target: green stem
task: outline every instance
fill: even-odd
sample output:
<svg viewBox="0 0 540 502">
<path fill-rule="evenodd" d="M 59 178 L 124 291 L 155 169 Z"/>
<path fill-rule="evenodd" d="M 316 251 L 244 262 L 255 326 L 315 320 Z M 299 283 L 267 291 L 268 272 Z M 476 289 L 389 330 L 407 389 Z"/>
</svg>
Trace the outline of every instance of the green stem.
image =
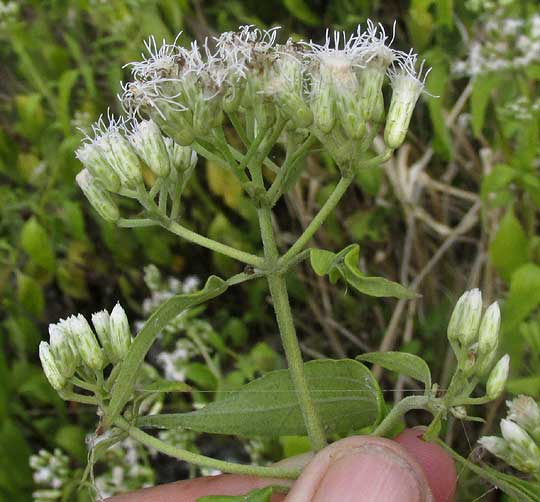
<svg viewBox="0 0 540 502">
<path fill-rule="evenodd" d="M 263 258 L 257 256 L 237 249 L 201 235 L 175 222 L 169 221 L 160 222 L 160 225 L 182 238 L 213 251 L 223 254 L 239 261 L 257 268 L 261 268 L 264 266 L 264 262 Z"/>
<path fill-rule="evenodd" d="M 95 393 L 97 392 L 99 388 L 96 385 L 88 383 L 81 379 L 75 376 L 73 376 L 70 380 L 74 385 L 82 389 Z"/>
<path fill-rule="evenodd" d="M 312 133 L 283 164 L 279 172 L 268 191 L 267 195 L 271 206 L 275 205 L 282 192 L 283 186 L 291 169 L 293 169 L 296 163 L 306 154 L 316 141 L 317 139 Z"/>
<path fill-rule="evenodd" d="M 98 401 L 95 397 L 78 394 L 68 391 L 60 391 L 59 394 L 62 399 L 69 401 L 78 402 L 83 404 L 98 405 Z"/>
<path fill-rule="evenodd" d="M 373 436 L 385 436 L 395 428 L 407 412 L 414 409 L 431 410 L 428 408 L 429 398 L 425 396 L 410 396 L 405 398 L 395 405 L 390 412 L 377 427 L 372 433 Z"/>
<path fill-rule="evenodd" d="M 316 451 L 325 447 L 327 443 L 322 425 L 310 393 L 307 380 L 304 371 L 304 366 L 291 311 L 286 283 L 284 275 L 274 272 L 267 273 L 267 279 L 272 299 L 277 322 L 291 377 L 297 396 L 312 447 Z M 270 208 L 261 208 L 258 212 L 261 234 L 264 248 L 267 270 L 271 270 L 276 266 L 278 258 L 278 251 L 272 226 Z"/>
<path fill-rule="evenodd" d="M 117 222 L 117 226 L 124 228 L 132 228 L 143 227 L 154 226 L 158 224 L 155 220 L 147 218 L 133 219 L 124 218 L 120 218 Z"/>
<path fill-rule="evenodd" d="M 347 177 L 342 177 L 332 193 L 321 208 L 320 210 L 296 242 L 282 257 L 279 261 L 280 268 L 286 266 L 307 244 L 326 219 L 335 208 L 354 179 L 352 175 L 345 176 Z"/>
<path fill-rule="evenodd" d="M 271 477 L 287 479 L 296 479 L 300 473 L 300 469 L 288 469 L 281 467 L 246 465 L 229 462 L 208 457 L 175 447 L 158 439 L 131 425 L 124 419 L 120 417 L 115 420 L 115 425 L 129 434 L 132 438 L 148 447 L 152 448 L 169 456 L 197 465 L 216 469 L 230 473 L 251 475 L 263 477 Z"/>
</svg>

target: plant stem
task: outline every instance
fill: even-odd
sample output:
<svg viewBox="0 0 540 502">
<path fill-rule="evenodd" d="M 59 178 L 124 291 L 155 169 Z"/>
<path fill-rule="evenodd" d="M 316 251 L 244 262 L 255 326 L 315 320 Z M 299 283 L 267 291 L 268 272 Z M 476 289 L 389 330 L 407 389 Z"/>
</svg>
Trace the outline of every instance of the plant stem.
<svg viewBox="0 0 540 502">
<path fill-rule="evenodd" d="M 329 197 L 321 208 L 320 210 L 292 247 L 285 253 L 279 261 L 280 267 L 286 267 L 289 261 L 293 259 L 304 247 L 310 240 L 326 219 L 335 208 L 354 179 L 352 175 L 348 175 L 347 177 L 342 177 Z"/>
<path fill-rule="evenodd" d="M 284 350 L 286 356 L 291 377 L 297 396 L 312 447 L 316 451 L 325 447 L 327 443 L 322 425 L 310 393 L 307 380 L 305 376 L 303 362 L 290 306 L 285 278 L 282 274 L 272 270 L 278 262 L 278 251 L 272 226 L 270 208 L 259 208 L 258 213 L 261 233 L 266 261 L 267 279 Z"/>
<path fill-rule="evenodd" d="M 124 228 L 132 228 L 143 227 L 154 226 L 158 224 L 155 220 L 147 218 L 136 219 L 120 218 L 117 222 L 117 226 Z"/>
<path fill-rule="evenodd" d="M 268 191 L 267 196 L 271 206 L 275 204 L 279 198 L 290 171 L 301 158 L 306 155 L 317 139 L 313 134 L 311 134 L 282 165 L 278 174 L 277 175 Z"/>
<path fill-rule="evenodd" d="M 428 408 L 429 398 L 425 396 L 409 396 L 400 401 L 397 405 L 394 406 L 390 412 L 377 427 L 372 433 L 373 436 L 384 436 L 394 429 L 394 428 L 407 412 L 416 409 L 431 410 Z"/>
<path fill-rule="evenodd" d="M 300 473 L 300 469 L 288 469 L 280 467 L 248 465 L 238 464 L 208 457 L 175 447 L 158 439 L 131 425 L 123 417 L 118 417 L 115 421 L 115 425 L 129 434 L 132 438 L 146 446 L 154 449 L 172 457 L 201 466 L 217 469 L 224 472 L 251 475 L 263 477 L 271 477 L 289 479 L 296 479 Z"/>
<path fill-rule="evenodd" d="M 169 221 L 164 222 L 160 222 L 160 225 L 177 235 L 189 241 L 216 252 L 223 254 L 239 261 L 257 268 L 261 268 L 264 266 L 264 262 L 263 258 L 257 256 L 240 250 L 206 237 L 188 229 L 185 227 L 175 222 Z"/>
</svg>

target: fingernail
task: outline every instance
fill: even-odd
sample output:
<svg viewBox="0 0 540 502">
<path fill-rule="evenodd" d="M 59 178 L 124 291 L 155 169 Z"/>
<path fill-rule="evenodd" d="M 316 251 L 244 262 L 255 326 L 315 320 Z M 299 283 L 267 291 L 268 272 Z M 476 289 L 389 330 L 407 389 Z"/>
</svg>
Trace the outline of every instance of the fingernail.
<svg viewBox="0 0 540 502">
<path fill-rule="evenodd" d="M 328 502 L 332 501 L 349 502 L 394 502 L 398 500 L 402 502 L 422 502 L 430 500 L 429 490 L 426 490 L 425 484 L 418 474 L 417 469 L 410 464 L 406 458 L 401 457 L 389 448 L 377 445 L 367 445 L 363 447 L 336 452 L 339 457 L 332 460 L 317 489 L 313 502 Z"/>
</svg>

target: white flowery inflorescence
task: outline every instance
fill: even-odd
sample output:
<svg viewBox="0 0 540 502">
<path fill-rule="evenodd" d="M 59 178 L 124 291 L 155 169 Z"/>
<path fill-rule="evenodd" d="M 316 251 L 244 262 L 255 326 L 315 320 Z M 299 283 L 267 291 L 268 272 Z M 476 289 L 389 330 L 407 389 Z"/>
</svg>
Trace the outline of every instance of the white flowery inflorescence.
<svg viewBox="0 0 540 502">
<path fill-rule="evenodd" d="M 478 76 L 484 74 L 520 69 L 525 69 L 531 65 L 540 63 L 540 14 L 536 13 L 523 17 L 515 17 L 505 6 L 501 6 L 481 16 L 474 30 L 475 36 L 473 40 L 467 43 L 468 51 L 466 58 L 455 63 L 453 68 L 454 74 L 461 75 Z"/>
<path fill-rule="evenodd" d="M 129 63 L 134 80 L 122 84 L 123 92 L 119 98 L 129 118 L 118 118 L 109 114 L 107 123 L 102 117 L 97 121 L 76 154 L 88 171 L 78 177 L 78 181 L 91 203 L 105 219 L 114 222 L 120 219 L 117 207 L 107 191 L 135 198 L 149 181 L 144 175 L 147 167 L 157 180 L 158 188 L 166 186 L 173 201 L 173 214 L 177 218 L 179 209 L 174 201 L 179 198 L 189 177 L 185 165 L 194 165 L 193 151 L 180 152 L 188 160 L 175 170 L 176 149 L 191 147 L 211 155 L 216 147 L 229 163 L 235 162 L 223 130 L 226 118 L 233 122 L 243 143 L 251 135 L 253 142 L 258 131 L 267 131 L 285 122 L 285 133 L 295 137 L 304 137 L 311 132 L 341 166 L 354 164 L 371 145 L 385 121 L 384 84 L 388 81 L 393 89 L 384 135 L 389 150 L 399 147 L 405 138 L 414 107 L 425 86 L 427 71 L 423 74 L 416 54 L 392 49 L 393 36 L 387 35 L 383 27 L 368 21 L 366 30 L 359 28 L 352 35 L 328 31 L 324 44 L 289 40 L 278 43 L 279 28 L 263 30 L 247 25 L 199 43 L 180 44 L 181 33 L 170 45 L 164 40 L 160 46 L 153 37 L 149 39 L 141 61 Z M 91 189 L 92 184 L 100 184 L 99 189 Z M 166 197 L 161 197 L 162 205 L 166 205 Z M 236 173 L 242 182 L 243 173 Z"/>
<path fill-rule="evenodd" d="M 531 474 L 540 480 L 540 405 L 530 396 L 521 395 L 511 401 L 507 401 L 508 411 L 508 417 L 502 420 L 500 426 L 503 437 L 491 436 L 482 437 L 478 443 L 490 452 L 518 470 Z"/>
<path fill-rule="evenodd" d="M 39 354 L 44 371 L 50 383 L 57 391 L 61 391 L 68 387 L 72 378 L 79 375 L 84 379 L 102 370 L 110 363 L 115 364 L 122 360 L 129 349 L 131 342 L 131 334 L 126 314 L 122 307 L 118 303 L 110 314 L 106 311 L 98 312 L 92 315 L 92 322 L 96 333 L 82 314 L 71 316 L 54 324 L 49 325 L 50 342 L 42 341 L 39 348 Z"/>
</svg>

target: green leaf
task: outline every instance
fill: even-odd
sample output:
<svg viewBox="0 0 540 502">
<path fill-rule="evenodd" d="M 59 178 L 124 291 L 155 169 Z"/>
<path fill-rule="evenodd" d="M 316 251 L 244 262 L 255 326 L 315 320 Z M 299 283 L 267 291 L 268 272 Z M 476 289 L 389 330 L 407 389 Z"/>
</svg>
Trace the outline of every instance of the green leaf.
<svg viewBox="0 0 540 502">
<path fill-rule="evenodd" d="M 215 495 L 199 497 L 196 502 L 270 502 L 273 493 L 283 493 L 287 491 L 287 488 L 281 487 L 268 486 L 263 488 L 253 490 L 246 494 L 237 496 Z"/>
<path fill-rule="evenodd" d="M 307 435 L 307 433 L 291 378 L 288 370 L 277 370 L 269 373 L 199 410 L 187 413 L 149 416 L 140 418 L 136 425 L 143 427 L 172 428 L 182 427 L 201 432 L 237 435 L 248 437 L 260 436 L 273 437 L 288 435 Z M 346 359 L 337 361 L 331 360 L 316 360 L 304 364 L 306 376 L 314 402 L 327 434 L 343 434 L 372 425 L 381 418 L 383 401 L 378 384 L 369 370 L 362 364 L 353 360 Z"/>
<path fill-rule="evenodd" d="M 26 222 L 22 228 L 20 238 L 21 245 L 23 249 L 34 262 L 49 271 L 53 271 L 55 259 L 52 243 L 50 239 L 49 234 L 40 224 L 34 216 Z"/>
<path fill-rule="evenodd" d="M 515 270 L 529 261 L 528 250 L 529 246 L 529 242 L 524 230 L 514 214 L 513 210 L 510 208 L 500 222 L 499 228 L 491 244 L 489 249 L 491 261 L 503 279 L 509 282 Z"/>
<path fill-rule="evenodd" d="M 25 309 L 30 314 L 38 318 L 42 318 L 45 306 L 45 302 L 42 285 L 32 277 L 17 271 L 17 297 L 19 302 Z"/>
<path fill-rule="evenodd" d="M 537 502 L 540 498 L 540 484 L 529 482 L 511 475 L 505 474 L 488 466 L 481 467 L 464 458 L 447 445 L 442 441 L 437 441 L 438 444 L 449 453 L 450 453 L 455 460 L 473 472 L 480 477 L 490 482 L 501 490 L 517 502 Z"/>
<path fill-rule="evenodd" d="M 182 381 L 171 381 L 162 379 L 143 386 L 136 390 L 140 392 L 151 393 L 158 393 L 181 392 L 190 392 L 194 389 Z"/>
<path fill-rule="evenodd" d="M 310 262 L 313 269 L 318 276 L 323 276 L 328 274 L 336 256 L 335 253 L 326 250 L 316 249 L 310 249 Z"/>
<path fill-rule="evenodd" d="M 540 266 L 531 263 L 527 263 L 515 271 L 512 277 L 509 294 L 502 310 L 502 350 L 509 353 L 511 357 L 513 370 L 517 370 L 523 363 L 521 355 L 524 345 L 523 337 L 517 335 L 518 325 L 528 317 L 540 304 Z"/>
<path fill-rule="evenodd" d="M 81 427 L 76 425 L 65 425 L 56 432 L 55 438 L 55 442 L 58 446 L 81 462 L 85 461 L 87 457 L 87 450 L 85 441 L 86 439 L 87 431 Z"/>
<path fill-rule="evenodd" d="M 341 278 L 358 291 L 369 296 L 380 297 L 390 297 L 410 299 L 418 297 L 418 295 L 399 284 L 380 277 L 369 277 L 362 274 L 358 267 L 359 257 L 359 244 L 353 244 L 348 246 L 336 254 L 326 250 L 314 249 L 310 250 L 310 258 L 311 266 L 318 275 L 329 275 L 330 281 L 334 283 Z"/>
<path fill-rule="evenodd" d="M 409 299 L 418 297 L 418 295 L 397 283 L 380 277 L 370 277 L 364 276 L 358 268 L 359 256 L 359 245 L 354 245 L 344 258 L 343 263 L 338 266 L 342 276 L 346 281 L 349 284 L 360 292 L 369 296 L 380 297 L 392 297 L 402 299 Z"/>
<path fill-rule="evenodd" d="M 491 73 L 489 74 L 481 75 L 476 77 L 473 82 L 473 86 L 470 100 L 471 108 L 471 120 L 473 133 L 477 138 L 481 135 L 485 120 L 486 112 L 491 95 L 492 90 L 497 87 L 500 80 Z"/>
<path fill-rule="evenodd" d="M 186 309 L 205 302 L 221 294 L 228 288 L 228 284 L 219 277 L 211 276 L 206 283 L 204 288 L 196 293 L 176 295 L 163 304 L 148 320 L 140 332 L 135 338 L 122 364 L 121 369 L 112 390 L 111 398 L 105 419 L 106 426 L 112 424 L 130 398 L 134 388 L 141 364 L 157 336 L 166 325 Z"/>
<path fill-rule="evenodd" d="M 431 372 L 426 362 L 418 356 L 413 354 L 402 352 L 390 352 L 374 352 L 361 355 L 356 357 L 356 359 L 365 362 L 369 362 L 380 366 L 391 371 L 407 376 L 424 383 L 426 389 L 431 389 Z"/>
<path fill-rule="evenodd" d="M 318 26 L 320 23 L 318 16 L 313 12 L 307 3 L 303 0 L 283 0 L 284 5 L 289 11 L 292 15 L 304 23 L 310 26 Z"/>
</svg>

